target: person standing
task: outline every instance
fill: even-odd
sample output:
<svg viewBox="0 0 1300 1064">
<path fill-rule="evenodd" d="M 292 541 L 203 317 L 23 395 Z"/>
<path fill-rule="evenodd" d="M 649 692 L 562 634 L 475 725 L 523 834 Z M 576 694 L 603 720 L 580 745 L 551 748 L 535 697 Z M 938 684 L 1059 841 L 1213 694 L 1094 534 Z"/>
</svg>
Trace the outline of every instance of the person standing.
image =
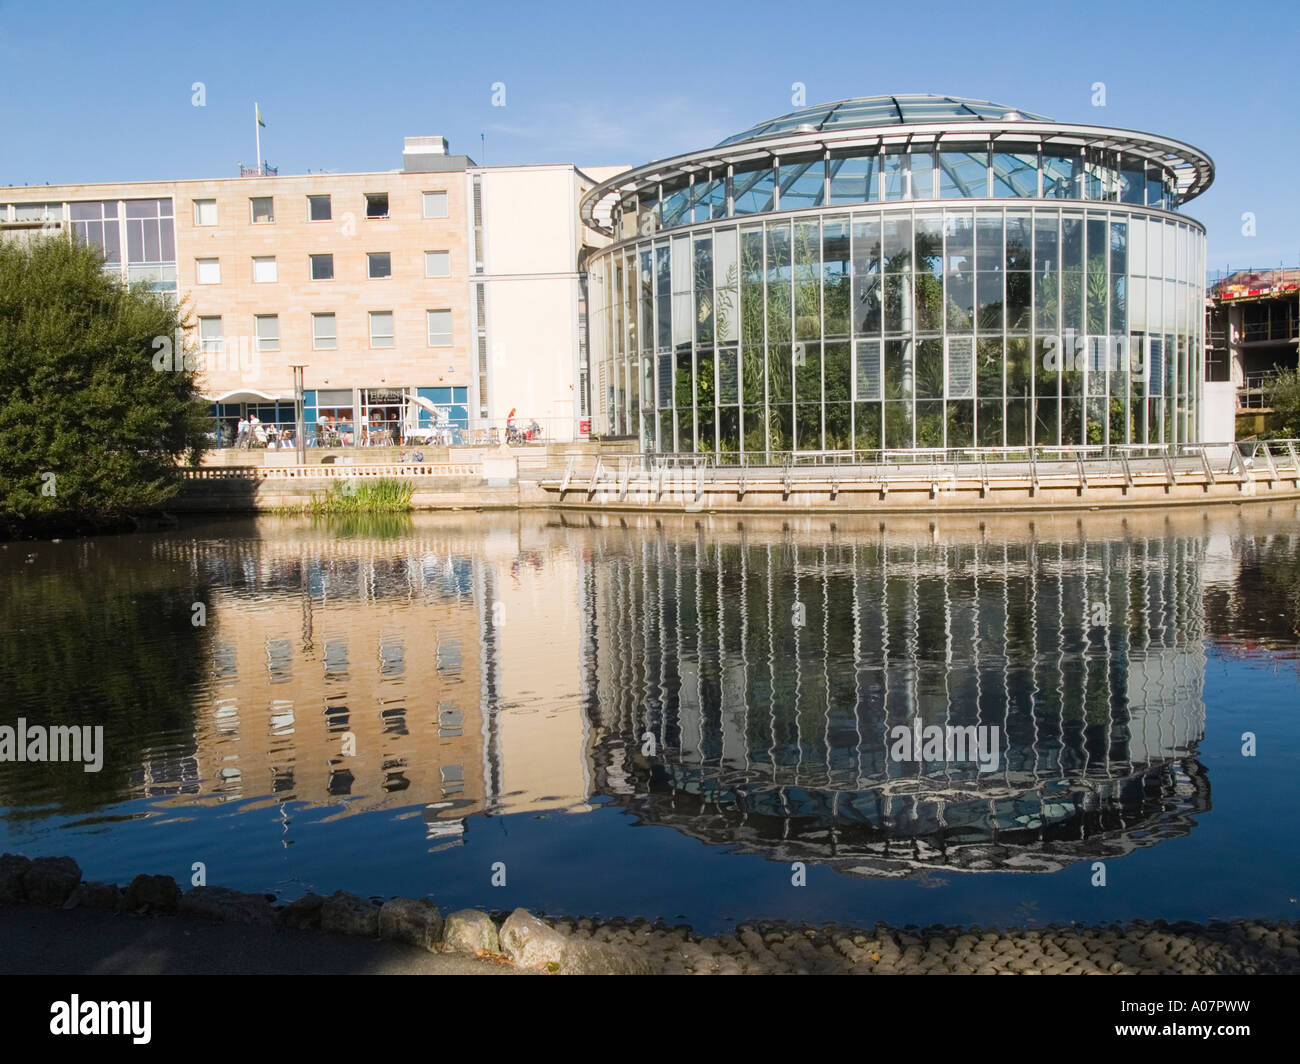
<svg viewBox="0 0 1300 1064">
<path fill-rule="evenodd" d="M 247 447 L 248 443 L 250 428 L 250 424 L 246 417 L 242 413 L 237 425 L 236 448 L 242 449 Z"/>
</svg>

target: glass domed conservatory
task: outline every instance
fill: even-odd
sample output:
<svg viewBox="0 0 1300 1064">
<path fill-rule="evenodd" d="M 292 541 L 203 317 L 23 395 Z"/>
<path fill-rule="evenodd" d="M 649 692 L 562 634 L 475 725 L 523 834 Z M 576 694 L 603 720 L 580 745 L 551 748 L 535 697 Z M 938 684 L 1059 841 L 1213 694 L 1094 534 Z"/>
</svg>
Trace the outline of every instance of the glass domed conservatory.
<svg viewBox="0 0 1300 1064">
<path fill-rule="evenodd" d="M 1213 162 L 1196 148 L 1156 135 L 1057 121 L 997 104 L 942 95 L 864 97 L 811 107 L 761 123 L 712 147 L 629 170 L 591 190 L 581 203 L 584 221 L 616 239 L 587 264 L 594 432 L 637 437 L 645 452 L 735 454 L 766 462 L 781 454 L 884 449 L 1169 444 L 1198 441 L 1203 351 L 1204 228 L 1177 212 L 1213 180 Z"/>
</svg>

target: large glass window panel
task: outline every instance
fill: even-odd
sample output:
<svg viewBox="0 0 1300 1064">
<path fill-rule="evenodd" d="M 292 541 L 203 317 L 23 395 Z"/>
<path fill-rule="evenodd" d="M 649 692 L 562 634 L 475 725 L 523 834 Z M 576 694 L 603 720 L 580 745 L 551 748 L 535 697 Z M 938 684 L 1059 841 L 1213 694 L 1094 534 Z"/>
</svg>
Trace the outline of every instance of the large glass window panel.
<svg viewBox="0 0 1300 1064">
<path fill-rule="evenodd" d="M 1140 205 L 1144 203 L 1146 187 L 1144 163 L 1140 158 L 1122 154 L 1119 173 L 1119 202 Z"/>
<path fill-rule="evenodd" d="M 957 212 L 945 212 L 945 301 L 948 329 L 966 332 L 973 327 L 975 308 L 974 220 L 971 211 Z"/>
<path fill-rule="evenodd" d="M 1084 429 L 1084 402 L 1082 398 L 1071 398 L 1062 399 L 1060 410 L 1060 443 L 1064 446 L 1076 446 L 1084 444 L 1086 440 Z"/>
<path fill-rule="evenodd" d="M 739 336 L 739 284 L 738 235 L 734 228 L 714 230 L 713 278 L 716 304 L 716 327 L 718 338 L 721 342 L 735 342 Z"/>
<path fill-rule="evenodd" d="M 885 276 L 883 290 L 884 330 L 886 334 L 909 333 L 914 330 L 913 279 L 911 274 L 889 274 Z"/>
<path fill-rule="evenodd" d="M 1147 166 L 1144 174 L 1145 182 L 1146 204 L 1153 207 L 1166 208 L 1164 197 L 1164 180 L 1163 173 L 1157 168 Z"/>
<path fill-rule="evenodd" d="M 1027 447 L 1033 444 L 1030 419 L 1031 401 L 1022 399 L 1008 399 L 1005 408 L 1005 446 L 1017 448 Z"/>
<path fill-rule="evenodd" d="M 766 428 L 766 412 L 764 406 L 746 406 L 742 408 L 743 449 L 749 453 L 761 453 L 767 450 Z"/>
<path fill-rule="evenodd" d="M 913 447 L 913 404 L 911 399 L 897 401 L 888 401 L 884 402 L 885 438 L 885 448 L 890 449 L 909 449 Z"/>
<path fill-rule="evenodd" d="M 1163 250 L 1164 246 L 1163 236 L 1165 225 L 1160 219 L 1147 219 L 1147 257 L 1148 263 L 1147 276 L 1154 278 L 1162 277 L 1165 271 Z"/>
<path fill-rule="evenodd" d="M 916 446 L 923 448 L 940 448 L 944 446 L 944 410 L 945 404 L 941 401 L 930 401 L 918 400 L 915 409 L 915 432 Z"/>
<path fill-rule="evenodd" d="M 1128 226 L 1127 221 L 1112 217 L 1110 227 L 1110 334 L 1122 336 L 1127 332 L 1127 243 Z"/>
<path fill-rule="evenodd" d="M 794 442 L 793 429 L 793 407 L 788 402 L 773 405 L 768 416 L 768 436 L 770 449 L 775 452 L 791 450 Z"/>
<path fill-rule="evenodd" d="M 824 399 L 827 404 L 841 405 L 849 403 L 853 399 L 852 388 L 853 383 L 852 379 L 853 367 L 851 360 L 851 344 L 847 341 L 829 341 L 824 344 L 823 359 L 823 391 Z"/>
<path fill-rule="evenodd" d="M 717 404 L 717 388 L 715 354 L 713 347 L 702 347 L 697 349 L 696 357 L 695 381 L 697 424 L 697 445 L 699 451 L 710 452 L 715 449 L 715 411 Z"/>
<path fill-rule="evenodd" d="M 1107 262 L 1109 248 L 1106 218 L 1089 214 L 1086 225 L 1087 251 L 1087 330 L 1090 335 L 1104 334 L 1107 330 L 1107 320 L 1109 285 Z"/>
<path fill-rule="evenodd" d="M 1005 308 L 1003 288 L 1004 281 L 1002 273 L 980 272 L 976 276 L 977 316 L 977 331 L 982 334 L 1003 332 L 1005 324 Z"/>
<path fill-rule="evenodd" d="M 1031 273 L 1026 272 L 1010 272 L 1005 275 L 1006 297 L 1006 315 L 1007 329 L 1009 333 L 1026 332 L 1030 329 L 1032 293 Z"/>
<path fill-rule="evenodd" d="M 668 347 L 672 344 L 671 317 L 671 262 L 669 244 L 654 245 L 656 298 L 656 346 L 662 350 Z"/>
<path fill-rule="evenodd" d="M 1115 152 L 1103 149 L 1087 149 L 1085 153 L 1085 190 L 1087 199 L 1099 201 L 1115 201 L 1118 197 L 1119 186 L 1118 175 L 1118 159 Z"/>
<path fill-rule="evenodd" d="M 1058 211 L 1035 211 L 1034 216 L 1034 272 L 1050 272 L 1058 269 L 1060 264 L 1059 249 L 1059 236 L 1060 216 Z"/>
<path fill-rule="evenodd" d="M 796 339 L 802 341 L 819 339 L 821 335 L 821 239 L 819 222 L 797 222 L 794 229 L 794 287 Z"/>
<path fill-rule="evenodd" d="M 1037 153 L 1030 151 L 1014 152 L 994 152 L 991 157 L 992 184 L 994 197 L 1009 197 L 1036 198 L 1038 193 L 1038 162 Z"/>
<path fill-rule="evenodd" d="M 912 266 L 913 245 L 912 236 L 912 223 L 910 214 L 887 213 L 883 217 L 884 268 L 886 273 L 908 272 Z"/>
<path fill-rule="evenodd" d="M 801 451 L 819 451 L 823 449 L 821 409 L 820 403 L 797 403 L 795 409 L 796 438 L 795 449 Z"/>
<path fill-rule="evenodd" d="M 738 215 L 761 213 L 772 211 L 775 186 L 775 172 L 771 162 L 748 164 L 733 171 L 733 186 L 734 212 Z"/>
<path fill-rule="evenodd" d="M 697 236 L 694 241 L 694 286 L 696 341 L 701 344 L 709 344 L 713 343 L 714 317 L 713 270 L 713 242 L 711 237 L 701 237 Z"/>
<path fill-rule="evenodd" d="M 642 350 L 652 350 L 655 343 L 654 303 L 655 277 L 653 267 L 653 251 L 650 245 L 641 245 L 638 251 L 638 295 L 640 311 L 639 345 Z"/>
<path fill-rule="evenodd" d="M 822 353 L 820 341 L 805 343 L 795 343 L 793 353 L 794 399 L 798 405 L 813 402 L 819 404 L 822 400 Z"/>
<path fill-rule="evenodd" d="M 937 198 L 934 191 L 935 179 L 935 163 L 934 152 L 911 152 L 909 162 L 911 199 L 924 200 Z"/>
<path fill-rule="evenodd" d="M 823 159 L 812 160 L 782 161 L 780 165 L 780 210 L 792 210 L 821 206 L 824 199 L 824 182 L 825 168 Z"/>
<path fill-rule="evenodd" d="M 996 337 L 980 337 L 976 345 L 976 379 L 977 395 L 981 398 L 1003 397 L 1004 391 L 1004 359 L 1003 340 L 1000 335 Z"/>
<path fill-rule="evenodd" d="M 1041 159 L 1042 172 L 1043 198 L 1052 199 L 1083 199 L 1082 181 L 1083 175 L 1082 158 L 1077 149 L 1059 153 L 1045 147 Z"/>
<path fill-rule="evenodd" d="M 1030 342 L 1028 337 L 1012 337 L 1007 339 L 1006 362 L 1006 394 L 1010 397 L 1026 398 L 1030 396 L 1033 376 Z"/>
<path fill-rule="evenodd" d="M 825 449 L 836 451 L 849 450 L 853 448 L 852 422 L 852 405 L 847 402 L 833 402 L 827 401 L 823 409 L 823 445 Z"/>
<path fill-rule="evenodd" d="M 914 224 L 915 254 L 915 266 L 918 271 L 927 271 L 936 278 L 941 278 L 943 274 L 944 252 L 943 240 L 944 236 L 943 218 L 939 212 L 917 212 Z"/>
<path fill-rule="evenodd" d="M 885 396 L 887 400 L 906 399 L 910 401 L 914 394 L 914 369 L 912 341 L 908 339 L 886 341 L 884 345 L 884 382 Z"/>
<path fill-rule="evenodd" d="M 879 198 L 883 201 L 897 201 L 907 198 L 907 156 L 899 149 L 892 149 L 882 155 L 879 185 Z"/>
<path fill-rule="evenodd" d="M 766 303 L 769 343 L 792 340 L 792 284 L 791 229 L 790 223 L 769 225 L 767 232 L 767 298 Z"/>
<path fill-rule="evenodd" d="M 988 154 L 986 150 L 973 147 L 965 151 L 942 151 L 938 153 L 938 167 L 941 198 L 985 198 L 988 194 Z"/>
<path fill-rule="evenodd" d="M 673 357 L 671 353 L 661 352 L 657 357 L 658 368 L 657 375 L 657 404 L 660 409 L 668 409 L 672 407 L 673 399 Z"/>
<path fill-rule="evenodd" d="M 666 182 L 663 187 L 662 220 L 665 229 L 686 223 L 690 219 L 688 214 L 691 197 L 691 189 L 685 180 L 679 179 L 672 182 Z"/>
<path fill-rule="evenodd" d="M 981 400 L 976 403 L 976 416 L 977 444 L 981 447 L 1004 447 L 1004 429 L 1003 404 L 1001 400 L 996 400 Z"/>
<path fill-rule="evenodd" d="M 672 240 L 672 337 L 674 345 L 691 344 L 694 320 L 691 288 L 692 274 L 691 248 L 689 238 L 679 237 Z"/>
<path fill-rule="evenodd" d="M 767 360 L 769 399 L 772 403 L 790 403 L 793 395 L 793 357 L 791 343 L 769 344 Z"/>
<path fill-rule="evenodd" d="M 945 386 L 944 341 L 938 338 L 919 339 L 916 345 L 915 394 L 920 399 L 940 399 L 944 397 Z"/>
<path fill-rule="evenodd" d="M 881 403 L 870 403 L 864 402 L 856 404 L 854 411 L 854 445 L 857 450 L 876 450 L 881 447 L 882 435 L 881 427 L 882 415 Z"/>
<path fill-rule="evenodd" d="M 740 435 L 740 413 L 737 407 L 729 407 L 718 411 L 718 450 L 723 453 L 735 453 L 739 451 L 741 446 Z"/>
<path fill-rule="evenodd" d="M 822 272 L 824 333 L 827 339 L 849 337 L 851 330 L 852 290 L 850 225 L 847 217 L 830 217 L 822 219 Z"/>
<path fill-rule="evenodd" d="M 835 205 L 870 202 L 873 198 L 874 182 L 877 171 L 877 158 L 874 154 L 862 157 L 832 158 L 830 164 L 830 204 Z"/>
<path fill-rule="evenodd" d="M 951 449 L 974 446 L 975 404 L 969 401 L 957 402 L 950 401 L 946 405 L 946 446 Z"/>
<path fill-rule="evenodd" d="M 1009 271 L 1027 271 L 1032 269 L 1032 260 L 1033 244 L 1031 230 L 1031 217 L 1030 212 L 1008 211 L 1005 220 L 1005 268 Z"/>
<path fill-rule="evenodd" d="M 1034 382 L 1033 389 L 1036 398 L 1054 398 L 1059 395 L 1060 383 L 1060 369 L 1067 356 L 1060 337 L 1054 336 L 1040 337 L 1035 341 L 1033 369 Z"/>
<path fill-rule="evenodd" d="M 1060 400 L 1054 396 L 1036 396 L 1034 402 L 1034 445 L 1041 447 L 1059 445 L 1060 435 Z"/>
<path fill-rule="evenodd" d="M 977 268 L 980 272 L 1002 270 L 1004 262 L 1003 217 L 1001 211 L 978 211 L 976 215 L 976 260 Z"/>
<path fill-rule="evenodd" d="M 881 252 L 880 241 L 880 222 L 878 214 L 864 215 L 855 213 L 852 224 L 853 288 L 853 321 L 855 335 L 878 334 L 881 327 L 881 306 L 882 294 L 880 284 Z"/>
</svg>

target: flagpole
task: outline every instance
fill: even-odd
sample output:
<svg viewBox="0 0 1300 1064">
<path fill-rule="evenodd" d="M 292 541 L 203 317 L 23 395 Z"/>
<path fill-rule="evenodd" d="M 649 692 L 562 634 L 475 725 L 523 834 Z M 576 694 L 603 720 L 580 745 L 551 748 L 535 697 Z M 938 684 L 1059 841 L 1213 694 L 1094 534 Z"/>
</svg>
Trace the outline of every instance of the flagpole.
<svg viewBox="0 0 1300 1064">
<path fill-rule="evenodd" d="M 260 126 L 259 122 L 260 114 L 258 103 L 255 101 L 255 127 L 256 149 L 256 163 L 258 175 L 262 177 L 262 166 L 260 146 Z"/>
</svg>

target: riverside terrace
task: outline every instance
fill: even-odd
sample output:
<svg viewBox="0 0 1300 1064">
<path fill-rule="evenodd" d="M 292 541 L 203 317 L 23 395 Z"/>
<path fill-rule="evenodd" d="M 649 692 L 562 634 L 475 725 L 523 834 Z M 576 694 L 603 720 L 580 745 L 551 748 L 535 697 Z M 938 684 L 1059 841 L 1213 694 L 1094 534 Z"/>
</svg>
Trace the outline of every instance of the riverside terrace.
<svg viewBox="0 0 1300 1064">
<path fill-rule="evenodd" d="M 925 449 L 783 453 L 760 465 L 760 455 L 652 455 L 596 449 L 504 448 L 458 455 L 459 462 L 402 463 L 382 459 L 356 464 L 209 466 L 184 471 L 185 486 L 174 507 L 188 511 L 249 512 L 299 506 L 337 480 L 392 478 L 412 481 L 415 510 L 560 508 L 687 511 L 876 512 L 1127 507 L 1195 504 L 1300 497 L 1300 439 L 1232 443 L 1035 448 Z"/>
</svg>

